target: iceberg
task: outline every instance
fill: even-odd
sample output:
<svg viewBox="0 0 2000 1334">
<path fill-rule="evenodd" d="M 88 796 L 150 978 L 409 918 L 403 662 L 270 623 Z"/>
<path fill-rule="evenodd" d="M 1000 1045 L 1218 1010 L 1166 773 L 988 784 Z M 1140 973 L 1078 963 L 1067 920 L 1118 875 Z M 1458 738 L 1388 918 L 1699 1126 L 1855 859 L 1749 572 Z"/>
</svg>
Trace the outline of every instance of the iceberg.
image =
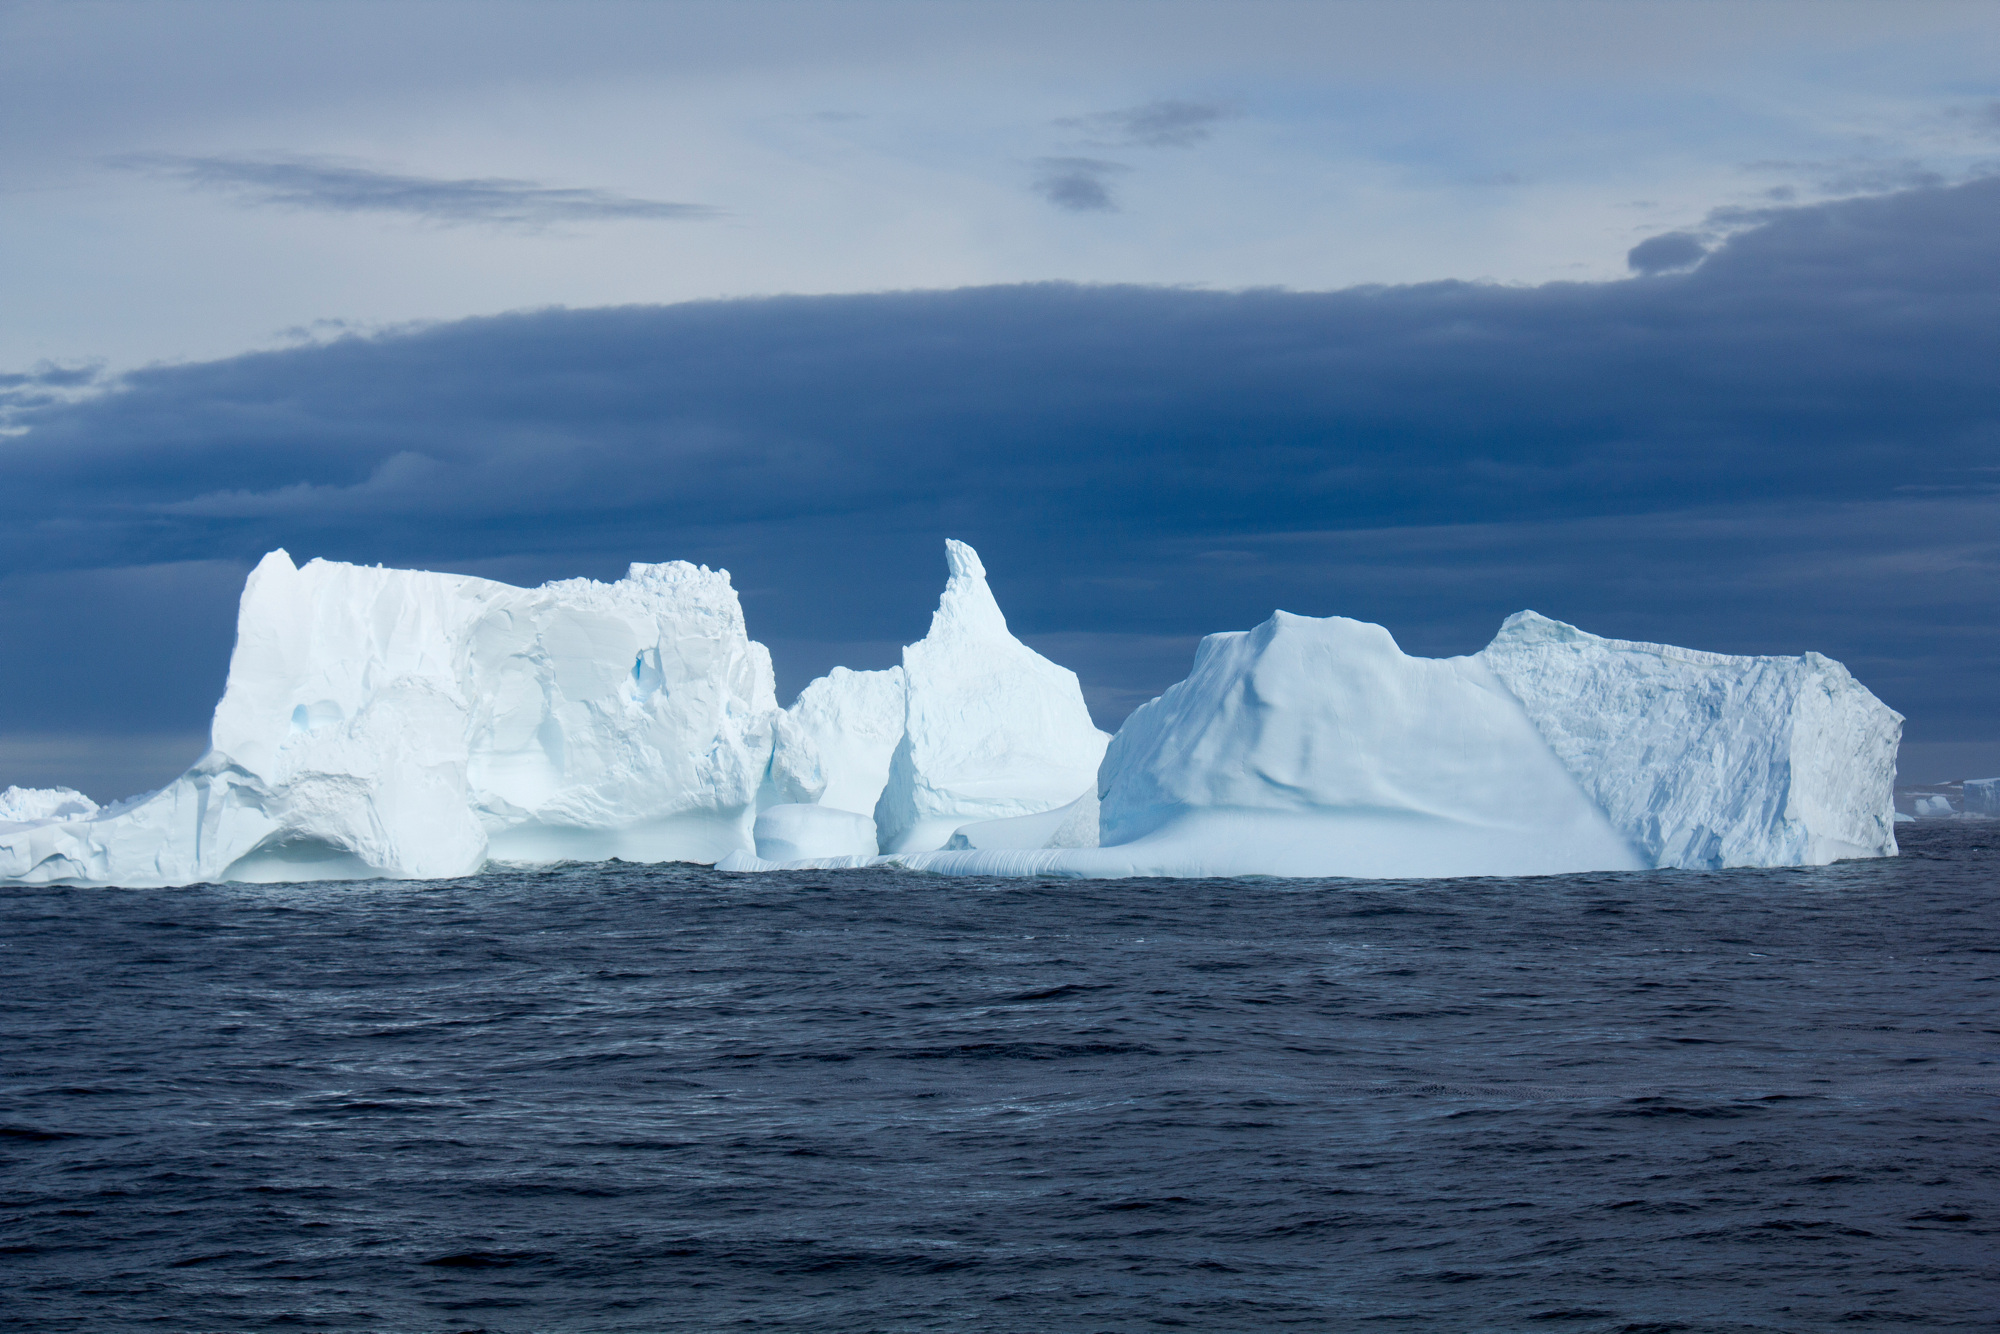
<svg viewBox="0 0 2000 1334">
<path fill-rule="evenodd" d="M 1836 662 L 1822 656 L 1740 657 L 1599 637 L 1531 612 L 1516 613 L 1480 654 L 1439 660 L 1407 656 L 1380 625 L 1278 614 L 1255 629 L 1204 638 L 1188 678 L 1134 712 L 1111 743 L 1099 771 L 1096 840 L 1059 836 L 1049 816 L 965 824 L 943 850 L 878 857 L 875 863 L 946 874 L 1062 876 L 1333 876 L 1381 878 L 1816 865 L 1843 858 L 1896 855 L 1892 782 L 1902 720 Z M 725 869 L 765 869 L 768 864 L 737 857 Z"/>
<path fill-rule="evenodd" d="M 2000 778 L 1966 779 L 1962 786 L 1963 809 L 1967 813 L 1986 815 L 2000 815 Z"/>
<path fill-rule="evenodd" d="M 880 846 L 886 854 L 941 849 L 961 824 L 1041 813 L 1069 803 L 1097 783 L 1097 770 L 1111 738 L 1093 725 L 1077 677 L 1021 643 L 1009 631 L 976 552 L 963 542 L 947 541 L 949 578 L 926 638 L 903 649 L 904 726 L 891 757 L 886 782 L 874 810 Z"/>
<path fill-rule="evenodd" d="M 1382 627 L 1336 618 L 1318 620 L 1280 613 L 1252 632 L 1204 639 L 1189 679 L 1134 713 L 1111 747 L 1101 778 L 1103 844 L 1156 860 L 1155 847 L 1172 846 L 1207 874 L 1430 875 L 1813 865 L 1848 857 L 1894 855 L 1893 769 L 1902 721 L 1835 662 L 1822 656 L 1739 657 L 1598 637 L 1529 611 L 1510 617 L 1489 647 L 1470 657 L 1436 660 L 1405 656 Z"/>
<path fill-rule="evenodd" d="M 1189 678 L 1134 712 L 1111 746 L 1100 779 L 1102 857 L 1114 851 L 1148 866 L 1172 865 L 1202 875 L 1369 876 L 1515 875 L 1641 868 L 1643 859 L 1560 762 L 1504 682 L 1480 657 L 1430 660 L 1405 655 L 1381 626 L 1337 617 L 1316 619 L 1280 612 L 1252 631 L 1207 636 L 1200 645 Z"/>
<path fill-rule="evenodd" d="M 952 539 L 946 543 L 948 579 L 926 638 L 904 648 L 902 665 L 881 671 L 834 670 L 802 690 L 778 731 L 772 771 L 817 769 L 824 785 L 814 803 L 771 808 L 758 818 L 755 857 L 735 853 L 724 866 L 835 860 L 938 849 L 959 837 L 960 829 L 1019 826 L 991 846 L 1041 847 L 1069 819 L 1068 847 L 1095 843 L 1096 773 L 1110 738 L 1092 723 L 1076 675 L 1034 652 L 1011 634 L 974 548 Z M 847 821 L 828 818 L 835 811 L 856 813 Z M 1088 800 L 1088 820 L 1074 809 Z"/>
<path fill-rule="evenodd" d="M 1113 739 L 1092 724 L 1076 676 L 1014 638 L 971 546 L 947 542 L 948 580 L 928 632 L 888 671 L 833 670 L 779 710 L 768 652 L 749 637 L 728 573 L 680 562 L 633 565 L 620 581 L 563 580 L 530 589 L 462 576 L 266 556 L 246 582 L 228 677 L 205 756 L 167 788 L 103 808 L 67 788 L 0 792 L 0 881 L 120 884 L 462 876 L 489 865 L 581 860 L 692 861 L 738 871 L 882 865 L 961 875 L 1418 877 L 1805 865 L 1895 853 L 1894 762 L 1902 718 L 1825 656 L 1740 657 L 1599 637 L 1528 611 L 1511 617 L 1481 653 L 1443 660 L 1408 656 L 1380 625 L 1278 613 L 1254 629 L 1207 636 L 1186 679 L 1135 711 Z"/>
<path fill-rule="evenodd" d="M 777 713 L 769 653 L 749 639 L 728 574 L 683 563 L 636 565 L 615 584 L 575 578 L 529 590 L 471 577 L 313 561 L 300 568 L 281 550 L 265 557 L 246 580 L 226 687 L 213 719 L 209 752 L 167 789 L 86 818 L 0 828 L 0 879 L 158 885 L 207 881 L 463 876 L 494 862 L 600 859 L 712 861 L 750 844 L 756 799 L 771 776 Z"/>
</svg>

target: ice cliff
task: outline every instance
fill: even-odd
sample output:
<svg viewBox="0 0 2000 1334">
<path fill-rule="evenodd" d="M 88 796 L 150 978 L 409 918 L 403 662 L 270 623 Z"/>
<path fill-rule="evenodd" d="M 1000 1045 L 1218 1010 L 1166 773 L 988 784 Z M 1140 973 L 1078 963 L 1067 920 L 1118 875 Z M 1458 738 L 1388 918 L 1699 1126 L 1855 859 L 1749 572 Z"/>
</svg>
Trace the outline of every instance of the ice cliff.
<svg viewBox="0 0 2000 1334">
<path fill-rule="evenodd" d="M 1735 657 L 1605 638 L 1524 611 L 1481 653 L 1449 660 L 1409 657 L 1379 625 L 1278 614 L 1253 630 L 1208 636 L 1186 679 L 1134 713 L 1114 740 L 1092 726 L 1076 677 L 1014 638 L 970 546 L 950 542 L 946 588 L 927 634 L 887 671 L 834 670 L 779 710 L 767 651 L 750 639 L 727 574 L 683 563 L 636 565 L 615 584 L 571 579 L 528 590 L 468 577 L 266 557 L 246 582 L 228 680 L 204 757 L 166 789 L 102 808 L 68 790 L 0 792 L 0 880 L 160 885 L 199 881 L 458 876 L 489 864 L 608 858 L 715 862 L 723 869 L 881 864 L 965 874 L 1426 876 L 1813 864 L 1894 853 L 1892 789 L 1901 718 L 1826 657 Z"/>
<path fill-rule="evenodd" d="M 824 785 L 817 804 L 871 816 L 888 781 L 890 766 L 904 732 L 907 693 L 901 666 L 878 671 L 857 671 L 838 666 L 827 676 L 812 681 L 786 713 L 794 725 L 781 746 L 786 764 L 800 769 L 817 762 Z"/>
<path fill-rule="evenodd" d="M 1555 755 L 1649 866 L 1697 868 L 1826 864 L 1840 858 L 1894 855 L 1893 786 L 1902 718 L 1882 704 L 1839 663 L 1813 652 L 1796 657 L 1736 657 L 1660 645 L 1601 638 L 1531 612 L 1511 616 L 1480 656 L 1518 699 Z"/>
</svg>

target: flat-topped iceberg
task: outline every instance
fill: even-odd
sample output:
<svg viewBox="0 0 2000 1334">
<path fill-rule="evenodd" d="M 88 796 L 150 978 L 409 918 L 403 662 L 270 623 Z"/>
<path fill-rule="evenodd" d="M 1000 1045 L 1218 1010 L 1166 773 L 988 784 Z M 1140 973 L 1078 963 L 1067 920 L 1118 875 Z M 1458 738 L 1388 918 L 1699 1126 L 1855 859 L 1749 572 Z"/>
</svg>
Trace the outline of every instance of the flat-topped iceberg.
<svg viewBox="0 0 2000 1334">
<path fill-rule="evenodd" d="M 528 590 L 478 578 L 313 561 L 301 568 L 276 551 L 251 571 L 240 605 L 237 641 L 206 756 L 167 789 L 95 817 L 0 829 L 0 878 L 154 885 L 201 881 L 463 876 L 492 861 L 547 862 L 563 858 L 708 861 L 749 845 L 757 794 L 770 774 L 776 707 L 769 653 L 748 638 L 728 575 L 683 563 L 636 565 L 616 584 L 571 579 Z"/>
<path fill-rule="evenodd" d="M 615 584 L 572 579 L 529 590 L 469 577 L 265 557 L 246 583 L 231 669 L 206 756 L 168 788 L 101 809 L 77 792 L 10 789 L 0 796 L 0 880 L 160 885 L 198 881 L 462 876 L 489 864 L 608 858 L 710 862 L 725 870 L 878 865 L 977 875 L 1443 876 L 1813 864 L 1896 853 L 1892 791 L 1901 718 L 1824 656 L 1738 657 L 1598 637 L 1527 611 L 1512 617 L 1483 652 L 1449 660 L 1408 656 L 1379 625 L 1278 613 L 1256 629 L 1206 637 L 1187 679 L 1134 712 L 1114 739 L 1092 725 L 1076 677 L 1014 638 L 970 546 L 947 546 L 949 578 L 929 633 L 886 672 L 833 671 L 779 710 L 767 651 L 749 638 L 728 574 L 682 563 L 635 566 Z"/>
</svg>

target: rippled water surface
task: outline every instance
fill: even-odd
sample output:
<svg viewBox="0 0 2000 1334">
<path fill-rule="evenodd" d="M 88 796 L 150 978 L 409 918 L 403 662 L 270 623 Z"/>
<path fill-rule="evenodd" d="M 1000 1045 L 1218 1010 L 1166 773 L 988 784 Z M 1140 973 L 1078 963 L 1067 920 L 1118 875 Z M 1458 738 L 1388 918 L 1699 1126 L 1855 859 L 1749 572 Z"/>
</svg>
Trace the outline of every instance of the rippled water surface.
<svg viewBox="0 0 2000 1334">
<path fill-rule="evenodd" d="M 592 866 L 435 884 L 8 890 L 0 898 L 0 1321 L 28 1329 L 502 1331 L 799 1330 L 1770 1330 L 1990 1328 L 2000 1305 L 2000 930 L 1995 911 L 2000 823 L 1918 825 L 1901 859 L 1812 870 L 1435 882 L 999 882 L 873 872 L 732 876 L 691 868 Z"/>
</svg>

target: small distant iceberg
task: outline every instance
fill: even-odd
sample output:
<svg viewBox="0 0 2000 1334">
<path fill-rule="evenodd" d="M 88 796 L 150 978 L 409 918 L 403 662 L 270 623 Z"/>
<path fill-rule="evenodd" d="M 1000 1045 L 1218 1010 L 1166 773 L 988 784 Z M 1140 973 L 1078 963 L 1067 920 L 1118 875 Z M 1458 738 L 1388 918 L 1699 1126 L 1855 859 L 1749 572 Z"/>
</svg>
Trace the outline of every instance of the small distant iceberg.
<svg viewBox="0 0 2000 1334">
<path fill-rule="evenodd" d="M 1896 787 L 1895 800 L 1898 820 L 1905 822 L 1921 819 L 1942 819 L 1963 816 L 1977 818 L 2000 817 L 2000 778 L 1976 778 Z"/>
<path fill-rule="evenodd" d="M 101 809 L 80 793 L 12 788 L 0 795 L 0 881 L 131 885 L 469 875 L 485 866 L 574 860 L 693 861 L 735 871 L 880 865 L 959 875 L 1417 877 L 1800 865 L 1895 854 L 1894 760 L 1903 720 L 1827 657 L 1736 657 L 1596 636 L 1528 611 L 1514 615 L 1481 653 L 1444 660 L 1408 656 L 1380 625 L 1278 613 L 1256 628 L 1203 639 L 1187 679 L 1133 713 L 1114 739 L 1092 725 L 1077 678 L 1013 636 L 971 546 L 947 543 L 948 579 L 928 634 L 887 671 L 834 670 L 779 709 L 768 652 L 749 637 L 728 574 L 681 562 L 635 566 L 616 583 L 569 579 L 527 590 L 476 578 L 266 556 L 246 582 L 228 681 L 202 759 L 167 789 Z"/>
</svg>

